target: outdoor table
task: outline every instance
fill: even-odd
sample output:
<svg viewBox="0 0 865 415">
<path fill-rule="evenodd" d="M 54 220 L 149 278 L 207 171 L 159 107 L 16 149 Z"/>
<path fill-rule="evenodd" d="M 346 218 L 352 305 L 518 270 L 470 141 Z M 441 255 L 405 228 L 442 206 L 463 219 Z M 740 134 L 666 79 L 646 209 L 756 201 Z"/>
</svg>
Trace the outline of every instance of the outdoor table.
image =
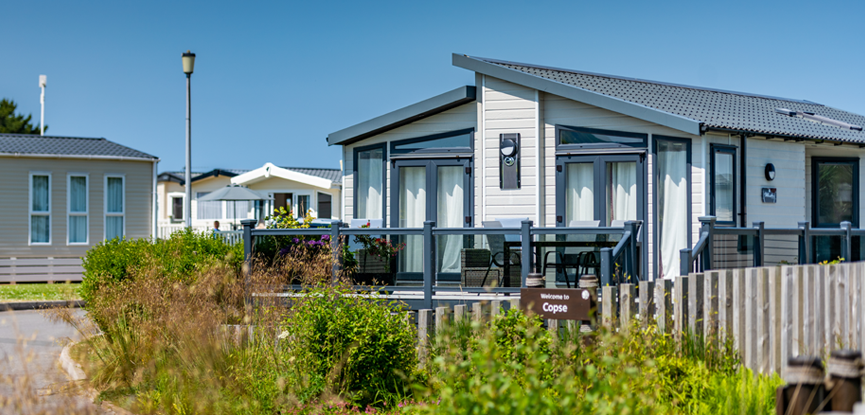
<svg viewBox="0 0 865 415">
<path fill-rule="evenodd" d="M 556 240 L 554 241 L 532 241 L 530 244 L 534 246 L 535 254 L 535 258 L 539 259 L 535 263 L 535 272 L 540 273 L 542 268 L 541 260 L 543 248 L 558 248 L 581 247 L 601 248 L 606 247 L 614 248 L 619 241 L 570 241 Z M 521 247 L 521 241 L 506 241 L 504 244 L 504 271 L 503 286 L 508 287 L 510 283 L 509 279 L 510 261 L 510 252 L 512 247 Z"/>
</svg>

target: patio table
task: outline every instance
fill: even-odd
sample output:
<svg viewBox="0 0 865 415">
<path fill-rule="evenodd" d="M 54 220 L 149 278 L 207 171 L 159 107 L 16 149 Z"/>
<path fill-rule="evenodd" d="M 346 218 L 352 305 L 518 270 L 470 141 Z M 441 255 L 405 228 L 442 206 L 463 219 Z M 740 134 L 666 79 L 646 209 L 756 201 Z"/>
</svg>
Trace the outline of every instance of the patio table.
<svg viewBox="0 0 865 415">
<path fill-rule="evenodd" d="M 535 258 L 539 258 L 535 261 L 535 272 L 540 273 L 542 268 L 540 261 L 542 257 L 542 248 L 558 248 L 581 247 L 601 248 L 608 247 L 613 248 L 617 245 L 618 241 L 559 241 L 534 241 L 530 244 L 534 246 Z M 504 244 L 504 256 L 506 260 L 504 264 L 504 275 L 509 276 L 510 264 L 509 257 L 510 251 L 512 247 L 521 247 L 521 241 L 506 241 Z M 509 287 L 509 278 L 505 277 L 503 287 Z"/>
</svg>

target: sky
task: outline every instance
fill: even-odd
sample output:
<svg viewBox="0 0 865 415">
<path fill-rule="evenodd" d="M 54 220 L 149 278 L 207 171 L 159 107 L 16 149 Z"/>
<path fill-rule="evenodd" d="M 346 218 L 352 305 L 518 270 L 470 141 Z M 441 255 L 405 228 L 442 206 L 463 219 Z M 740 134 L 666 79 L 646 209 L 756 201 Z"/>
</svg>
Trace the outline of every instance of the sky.
<svg viewBox="0 0 865 415">
<path fill-rule="evenodd" d="M 463 1 L 335 2 L 331 1 L 231 2 L 212 1 L 82 2 L 52 1 L 3 3 L 5 40 L 0 51 L 0 97 L 17 101 L 20 113 L 31 114 L 39 123 L 39 74 L 48 75 L 45 116 L 49 135 L 105 138 L 160 157 L 159 171 L 183 170 L 185 154 L 185 81 L 180 55 L 188 49 L 197 54 L 192 82 L 192 165 L 195 172 L 219 168 L 254 169 L 269 161 L 279 166 L 340 168 L 340 147 L 327 147 L 328 134 L 463 85 L 474 85 L 474 73 L 451 65 L 451 53 L 456 53 L 623 76 L 814 101 L 859 114 L 865 114 L 865 28 L 860 22 L 865 12 L 865 1 L 640 1 Z"/>
</svg>

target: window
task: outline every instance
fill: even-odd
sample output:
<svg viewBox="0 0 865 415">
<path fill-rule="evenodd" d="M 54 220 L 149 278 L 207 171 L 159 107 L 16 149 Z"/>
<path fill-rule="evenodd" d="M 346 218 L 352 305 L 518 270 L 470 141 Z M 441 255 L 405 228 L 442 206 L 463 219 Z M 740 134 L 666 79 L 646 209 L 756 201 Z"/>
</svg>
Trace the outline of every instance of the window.
<svg viewBox="0 0 865 415">
<path fill-rule="evenodd" d="M 197 207 L 196 218 L 202 220 L 217 220 L 223 218 L 222 210 L 222 201 L 197 201 Z M 211 192 L 196 192 L 196 199 L 203 197 Z"/>
<path fill-rule="evenodd" d="M 33 173 L 30 177 L 30 244 L 51 244 L 50 231 L 51 224 L 50 215 L 51 197 L 50 174 L 43 174 Z"/>
<path fill-rule="evenodd" d="M 252 201 L 226 201 L 226 219 L 247 219 L 249 215 L 249 211 L 251 210 L 253 205 Z"/>
<path fill-rule="evenodd" d="M 355 191 L 354 218 L 363 219 L 384 219 L 385 196 L 384 192 L 385 173 L 385 149 L 384 144 L 372 147 L 360 148 L 355 151 L 354 163 Z"/>
<path fill-rule="evenodd" d="M 176 221 L 183 220 L 184 208 L 183 201 L 183 197 L 171 197 L 171 207 L 172 211 L 171 218 Z"/>
<path fill-rule="evenodd" d="M 847 221 L 852 223 L 853 227 L 858 227 L 859 213 L 859 161 L 855 158 L 834 158 L 812 157 L 812 222 L 814 227 L 825 227 L 838 228 L 841 222 Z M 814 255 L 815 262 L 830 261 L 843 256 L 842 249 L 842 238 L 838 236 L 816 236 L 813 241 Z M 860 260 L 861 238 L 854 236 L 851 249 L 853 257 L 845 259 L 853 261 Z"/>
<path fill-rule="evenodd" d="M 472 143 L 473 129 L 462 130 L 422 137 L 403 140 L 392 143 L 391 154 L 426 153 L 472 153 Z"/>
<path fill-rule="evenodd" d="M 589 128 L 562 126 L 556 125 L 556 142 L 557 148 L 570 149 L 603 148 L 630 147 L 647 147 L 647 134 L 645 134 L 609 131 Z"/>
<path fill-rule="evenodd" d="M 88 177 L 85 175 L 70 175 L 68 178 L 68 236 L 67 244 L 88 244 Z"/>
<path fill-rule="evenodd" d="M 712 147 L 710 200 L 711 198 L 710 213 L 715 216 L 717 224 L 731 225 L 735 225 L 737 212 L 736 205 L 736 185 L 737 181 L 736 166 L 736 147 L 723 145 L 717 145 L 713 144 Z"/>
<path fill-rule="evenodd" d="M 125 234 L 125 180 L 123 176 L 106 176 L 105 197 L 105 239 L 110 240 L 117 238 L 123 238 Z"/>
<path fill-rule="evenodd" d="M 680 250 L 690 248 L 691 210 L 690 171 L 691 167 L 691 141 L 687 139 L 669 138 L 662 138 L 655 135 L 656 202 L 657 211 L 656 230 L 658 253 L 657 275 L 661 278 L 669 278 L 680 275 Z"/>
<path fill-rule="evenodd" d="M 318 201 L 318 206 L 317 210 L 319 219 L 320 218 L 328 219 L 332 217 L 332 197 L 330 194 L 322 193 L 318 193 L 317 197 Z"/>
<path fill-rule="evenodd" d="M 301 218 L 306 216 L 310 209 L 310 195 L 297 195 L 297 217 Z"/>
</svg>

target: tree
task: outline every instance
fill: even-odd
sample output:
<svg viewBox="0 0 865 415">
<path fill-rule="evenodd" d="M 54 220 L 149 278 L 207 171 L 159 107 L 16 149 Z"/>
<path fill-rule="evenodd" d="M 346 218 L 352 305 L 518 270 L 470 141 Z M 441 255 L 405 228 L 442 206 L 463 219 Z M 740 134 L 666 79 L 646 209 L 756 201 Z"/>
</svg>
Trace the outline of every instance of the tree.
<svg viewBox="0 0 865 415">
<path fill-rule="evenodd" d="M 21 115 L 16 115 L 15 112 L 17 105 L 11 100 L 4 99 L 0 100 L 0 133 L 25 134 L 40 134 L 40 130 L 38 124 L 34 126 L 31 122 L 32 115 L 25 116 Z M 46 124 L 45 128 L 46 132 L 48 128 Z"/>
</svg>

